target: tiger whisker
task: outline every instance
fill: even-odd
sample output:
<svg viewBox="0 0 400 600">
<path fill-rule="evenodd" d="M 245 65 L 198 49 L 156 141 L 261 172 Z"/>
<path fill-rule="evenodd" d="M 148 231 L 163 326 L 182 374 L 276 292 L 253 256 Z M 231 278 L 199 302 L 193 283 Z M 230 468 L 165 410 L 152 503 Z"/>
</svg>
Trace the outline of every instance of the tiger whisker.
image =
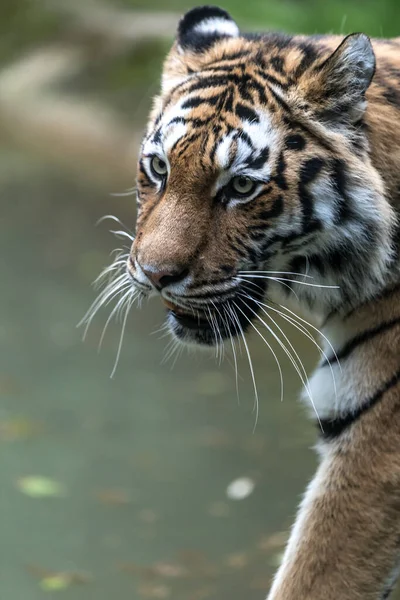
<svg viewBox="0 0 400 600">
<path fill-rule="evenodd" d="M 250 370 L 252 379 L 254 392 L 255 396 L 255 408 L 256 414 L 255 421 L 253 429 L 253 434 L 255 430 L 257 425 L 259 414 L 259 399 L 254 370 L 252 361 L 250 353 L 241 324 L 235 312 L 230 306 L 232 315 L 239 329 L 240 334 L 244 344 L 248 360 Z M 233 303 L 239 311 L 240 309 L 234 301 Z"/>
<path fill-rule="evenodd" d="M 177 340 L 173 338 L 170 341 L 167 345 L 165 349 L 165 353 L 163 358 L 160 364 L 164 364 L 168 362 L 175 354 L 178 355 L 180 348 L 183 347 L 181 343 Z M 171 371 L 175 365 L 176 360 L 174 360 L 171 366 Z"/>
<path fill-rule="evenodd" d="M 252 327 L 262 339 L 267 346 L 273 356 L 276 363 L 278 367 L 280 377 L 281 391 L 281 401 L 283 401 L 284 391 L 284 385 L 283 374 L 281 366 L 278 357 L 269 343 L 262 334 L 255 326 L 249 317 L 234 303 L 236 307 L 243 315 Z M 258 314 L 254 313 L 256 316 Z M 269 329 L 267 325 L 267 329 Z"/>
<path fill-rule="evenodd" d="M 150 333 L 151 336 L 159 334 L 159 333 L 163 333 L 163 335 L 158 339 L 162 339 L 168 335 L 169 335 L 169 327 L 167 322 L 164 322 L 160 327 Z"/>
<path fill-rule="evenodd" d="M 279 282 L 284 282 L 295 283 L 300 285 L 319 288 L 332 289 L 340 289 L 340 286 L 336 285 L 325 285 L 306 282 L 293 279 L 266 276 L 262 275 L 252 274 L 251 276 L 252 280 L 254 278 L 265 279 L 274 281 Z"/>
<path fill-rule="evenodd" d="M 252 271 L 248 270 L 250 271 L 238 271 L 239 276 L 240 275 L 245 274 L 269 274 L 274 275 L 272 274 L 285 275 L 295 275 L 312 279 L 314 279 L 314 277 L 307 274 L 302 273 L 298 272 L 275 271 L 269 270 L 271 271 L 264 271 L 258 270 Z"/>
<path fill-rule="evenodd" d="M 107 319 L 102 332 L 98 346 L 98 352 L 100 352 L 105 335 L 109 324 L 116 313 L 118 316 L 118 311 L 123 307 L 125 303 L 130 297 L 134 298 L 134 294 L 132 294 L 132 290 L 128 289 L 122 296 L 119 300 L 116 305 L 110 313 Z"/>
<path fill-rule="evenodd" d="M 117 223 L 123 227 L 126 231 L 130 233 L 133 237 L 134 239 L 135 235 L 134 232 L 129 228 L 117 217 L 113 215 L 105 215 L 99 219 L 96 223 L 96 227 L 97 226 L 101 223 L 106 220 L 111 220 Z"/>
<path fill-rule="evenodd" d="M 273 278 L 273 280 L 285 287 L 292 293 L 294 294 L 298 301 L 300 301 L 299 297 L 295 290 L 293 288 L 283 281 L 279 281 L 279 280 Z M 254 282 L 250 281 L 246 279 L 242 279 L 241 277 L 235 277 L 235 279 L 239 281 L 241 283 L 252 285 L 259 289 L 259 286 Z"/>
<path fill-rule="evenodd" d="M 123 322 L 122 325 L 120 338 L 119 342 L 115 361 L 113 369 L 110 376 L 111 380 L 114 377 L 119 361 L 122 348 L 126 325 L 130 309 L 134 301 L 134 298 L 128 301 L 124 316 Z"/>
<path fill-rule="evenodd" d="M 277 309 L 269 305 L 261 303 L 259 300 L 257 304 L 264 306 L 270 310 L 276 313 L 287 322 L 293 326 L 315 345 L 315 346 L 321 355 L 326 361 L 329 366 L 333 382 L 335 396 L 337 399 L 337 394 L 336 379 L 334 373 L 333 367 L 330 360 L 325 352 L 306 328 L 305 326 L 295 320 L 295 318 L 285 314 Z M 339 365 L 340 368 L 340 362 Z"/>
<path fill-rule="evenodd" d="M 124 276 L 120 276 L 117 281 L 113 281 L 107 285 L 105 289 L 97 298 L 92 304 L 83 318 L 77 325 L 79 327 L 85 324 L 85 327 L 83 335 L 83 340 L 85 340 L 87 335 L 88 330 L 93 319 L 102 306 L 106 305 L 113 300 L 113 299 L 124 287 L 126 281 Z"/>
<path fill-rule="evenodd" d="M 165 364 L 167 362 L 170 355 L 171 350 L 173 347 L 178 345 L 178 341 L 176 339 L 172 338 L 173 339 L 170 339 L 166 346 L 164 350 L 163 356 L 161 361 L 161 365 Z"/>
<path fill-rule="evenodd" d="M 300 378 L 302 383 L 310 396 L 311 393 L 308 376 L 305 367 L 293 345 L 282 329 L 270 315 L 259 305 L 260 308 L 272 322 L 274 324 L 289 346 L 291 351 L 285 345 L 279 337 L 251 307 L 248 307 L 256 317 L 267 329 L 278 343 L 288 357 Z M 254 301 L 247 293 L 245 297 Z M 257 299 L 255 301 L 258 305 Z"/>
<path fill-rule="evenodd" d="M 128 189 L 124 192 L 118 192 L 110 193 L 111 196 L 116 197 L 125 197 L 135 195 L 137 190 L 136 187 Z"/>
<path fill-rule="evenodd" d="M 231 331 L 231 327 L 229 325 L 228 315 L 227 310 L 224 305 L 223 308 L 224 316 L 219 313 L 226 329 L 229 333 L 229 337 L 231 345 L 234 362 L 235 382 L 236 392 L 238 404 L 240 404 L 239 392 L 238 377 L 238 366 L 236 353 L 236 349 L 233 336 Z M 225 316 L 228 318 L 225 320 Z"/>
<path fill-rule="evenodd" d="M 177 361 L 181 356 L 185 347 L 183 344 L 178 344 L 178 347 L 173 361 L 171 366 L 171 370 L 173 370 L 175 366 Z"/>
<path fill-rule="evenodd" d="M 317 410 L 313 399 L 311 390 L 307 374 L 304 378 L 298 365 L 292 354 L 285 345 L 276 334 L 254 310 L 249 307 L 256 317 L 267 329 L 273 336 L 288 357 L 290 361 L 295 369 L 302 383 L 306 390 L 312 406 L 315 413 L 320 426 L 322 431 L 322 424 Z M 248 317 L 246 316 L 249 322 L 258 333 L 263 339 L 268 346 L 271 351 L 273 352 L 271 348 L 268 343 L 259 331 L 254 325 Z M 305 373 L 305 369 L 297 353 L 294 349 L 290 343 L 294 351 L 295 355 L 299 361 L 302 368 Z M 280 373 L 282 374 L 281 368 Z"/>
<path fill-rule="evenodd" d="M 315 331 L 325 340 L 332 351 L 336 361 L 339 367 L 340 371 L 343 371 L 338 357 L 336 353 L 335 349 L 327 337 L 315 326 L 310 323 L 306 320 L 295 313 L 288 308 L 280 304 L 278 306 L 283 309 L 290 313 L 293 318 L 304 323 L 308 326 Z"/>
<path fill-rule="evenodd" d="M 220 329 L 218 325 L 218 321 L 217 319 L 213 314 L 213 320 L 214 318 L 216 328 L 220 341 L 220 352 L 219 365 L 221 366 L 222 362 L 224 358 L 225 347 L 221 333 Z M 220 316 L 222 318 L 220 313 L 214 302 L 211 299 L 211 303 Z"/>
<path fill-rule="evenodd" d="M 110 230 L 110 234 L 111 233 L 117 237 L 122 238 L 126 237 L 127 238 L 132 242 L 134 241 L 134 236 L 125 231 L 121 230 Z"/>
<path fill-rule="evenodd" d="M 103 284 L 103 280 L 106 278 L 107 274 L 111 280 L 113 275 L 113 271 L 124 268 L 126 264 L 126 258 L 119 258 L 118 256 L 118 260 L 116 260 L 108 267 L 103 270 L 93 283 L 93 287 L 97 289 Z"/>
<path fill-rule="evenodd" d="M 211 311 L 211 310 L 207 305 L 208 316 L 206 316 L 207 320 L 211 327 L 215 342 L 215 352 L 216 360 L 218 359 L 218 355 L 219 345 L 217 330 L 216 329 L 215 324 Z"/>
</svg>

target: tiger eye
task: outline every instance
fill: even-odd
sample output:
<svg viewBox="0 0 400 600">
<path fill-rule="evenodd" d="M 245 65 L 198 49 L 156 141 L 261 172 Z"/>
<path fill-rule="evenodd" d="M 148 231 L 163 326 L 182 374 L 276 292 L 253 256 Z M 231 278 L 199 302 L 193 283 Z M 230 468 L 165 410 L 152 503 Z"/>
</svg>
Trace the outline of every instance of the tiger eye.
<svg viewBox="0 0 400 600">
<path fill-rule="evenodd" d="M 153 156 L 150 163 L 151 168 L 153 172 L 157 177 L 162 178 L 166 176 L 168 171 L 166 162 L 157 156 Z"/>
<path fill-rule="evenodd" d="M 231 184 L 232 190 L 241 196 L 247 196 L 251 194 L 254 190 L 256 186 L 256 182 L 248 177 L 242 176 L 238 176 L 233 179 Z"/>
</svg>

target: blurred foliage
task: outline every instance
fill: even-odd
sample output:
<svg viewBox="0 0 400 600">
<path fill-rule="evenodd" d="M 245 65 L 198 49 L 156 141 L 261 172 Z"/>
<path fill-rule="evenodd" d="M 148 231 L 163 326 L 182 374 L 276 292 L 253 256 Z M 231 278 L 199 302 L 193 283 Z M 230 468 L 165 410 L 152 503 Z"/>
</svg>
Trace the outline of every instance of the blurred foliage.
<svg viewBox="0 0 400 600">
<path fill-rule="evenodd" d="M 217 4 L 229 11 L 241 26 L 246 26 L 252 29 L 280 29 L 292 32 L 313 33 L 323 33 L 327 32 L 342 33 L 348 33 L 356 31 L 362 31 L 372 36 L 383 37 L 391 37 L 399 35 L 400 11 L 400 0 L 246 0 L 216 0 L 208 3 Z M 132 7 L 134 9 L 174 10 L 172 11 L 183 12 L 192 7 L 204 3 L 183 0 L 121 0 L 115 0 L 114 6 Z"/>
<path fill-rule="evenodd" d="M 240 0 L 214 0 L 229 11 L 242 27 L 254 30 L 279 29 L 291 32 L 318 33 L 330 32 L 339 33 L 349 33 L 355 31 L 363 31 L 371 36 L 388 37 L 399 35 L 400 12 L 400 0 L 248 0 L 244 2 Z M 0 9 L 1 13 L 0 26 L 0 61 L 31 45 L 62 38 L 62 32 L 68 24 L 68 18 L 50 9 L 51 3 L 43 0 L 2 0 Z M 116 8 L 151 11 L 166 10 L 182 13 L 192 7 L 203 3 L 184 0 L 120 0 L 110 0 L 103 4 Z M 149 62 L 144 59 L 138 72 L 138 77 Z M 153 54 L 157 54 L 159 49 L 156 44 Z M 86 4 L 88 0 L 81 0 Z"/>
<path fill-rule="evenodd" d="M 65 24 L 61 18 L 54 12 L 47 10 L 46 6 L 38 0 L 1 0 L 0 9 L 0 60 L 2 63 L 11 59 L 17 56 L 26 49 L 45 42 L 56 39 L 60 36 Z"/>
<path fill-rule="evenodd" d="M 214 0 L 229 11 L 243 29 L 256 30 L 278 29 L 291 32 L 314 33 L 332 32 L 345 34 L 355 31 L 363 31 L 371 36 L 388 37 L 399 35 L 400 11 L 400 0 L 248 0 L 244 2 L 240 0 Z M 92 69 L 81 81 L 77 82 L 80 91 L 87 91 L 91 94 L 100 94 L 106 101 L 108 89 L 111 93 L 118 91 L 117 105 L 124 112 L 130 112 L 128 92 L 134 86 L 141 96 L 147 96 L 146 91 L 154 92 L 153 86 L 157 81 L 163 58 L 170 44 L 168 40 L 153 41 L 142 44 L 119 58 L 110 62 L 94 60 Z M 50 8 L 52 0 L 2 0 L 0 26 L 0 61 L 4 64 L 17 57 L 27 49 L 55 41 L 59 43 L 68 38 L 73 30 L 73 19 Z M 100 4 L 114 8 L 150 11 L 172 11 L 180 14 L 192 7 L 203 3 L 184 0 L 110 0 Z M 96 0 L 82 0 L 82 6 L 96 5 Z"/>
</svg>

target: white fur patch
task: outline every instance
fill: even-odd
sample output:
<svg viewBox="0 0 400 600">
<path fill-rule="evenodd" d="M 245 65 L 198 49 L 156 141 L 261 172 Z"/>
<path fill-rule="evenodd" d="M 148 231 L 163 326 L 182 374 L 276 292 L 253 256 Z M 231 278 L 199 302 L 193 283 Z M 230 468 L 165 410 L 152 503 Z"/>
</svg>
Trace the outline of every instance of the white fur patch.
<svg viewBox="0 0 400 600">
<path fill-rule="evenodd" d="M 221 140 L 217 148 L 216 154 L 216 158 L 219 165 L 221 169 L 226 169 L 229 163 L 230 158 L 230 154 L 231 148 L 235 134 L 235 132 L 233 131 L 226 136 Z"/>
<path fill-rule="evenodd" d="M 280 137 L 274 129 L 268 114 L 257 110 L 257 114 L 259 118 L 259 122 L 249 121 L 242 121 L 242 130 L 249 136 L 256 150 L 262 150 L 267 146 L 272 150 L 277 146 Z"/>
<path fill-rule="evenodd" d="M 245 139 L 240 137 L 240 131 L 233 131 L 221 140 L 216 151 L 216 159 L 222 171 L 215 188 L 219 189 L 225 185 L 230 178 L 236 175 L 243 175 L 248 177 L 265 181 L 269 179 L 272 171 L 268 160 L 262 169 L 252 169 L 247 164 L 253 152 L 255 160 L 258 153 L 268 147 L 272 154 L 277 146 L 279 135 L 274 131 L 269 118 L 265 113 L 258 112 L 259 122 L 255 122 L 243 121 L 241 126 L 244 133 L 250 138 L 254 152 Z M 235 155 L 232 162 L 232 145 L 236 144 Z M 228 165 L 230 165 L 228 173 Z"/>
<path fill-rule="evenodd" d="M 187 126 L 183 123 L 177 123 L 168 127 L 164 135 L 164 139 L 163 144 L 164 152 L 167 154 L 179 139 L 183 137 L 187 132 Z"/>
<path fill-rule="evenodd" d="M 223 18 L 213 17 L 204 20 L 200 23 L 195 26 L 193 31 L 198 34 L 205 35 L 205 36 L 210 35 L 218 34 L 222 36 L 236 37 L 239 36 L 239 29 L 237 25 L 232 21 Z"/>
</svg>

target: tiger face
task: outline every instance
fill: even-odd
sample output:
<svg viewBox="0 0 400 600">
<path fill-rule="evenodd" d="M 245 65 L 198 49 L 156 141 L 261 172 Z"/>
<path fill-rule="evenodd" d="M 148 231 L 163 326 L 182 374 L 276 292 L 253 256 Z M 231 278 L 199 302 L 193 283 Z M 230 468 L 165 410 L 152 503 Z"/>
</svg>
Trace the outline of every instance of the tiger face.
<svg viewBox="0 0 400 600">
<path fill-rule="evenodd" d="M 135 287 L 142 295 L 159 294 L 168 310 L 168 324 L 173 334 L 181 341 L 212 345 L 228 337 L 242 334 L 257 318 L 267 299 L 278 303 L 293 294 L 304 307 L 321 316 L 348 306 L 373 293 L 385 276 L 391 260 L 390 233 L 394 217 L 385 197 L 382 182 L 370 159 L 366 125 L 366 94 L 374 74 L 375 58 L 369 38 L 359 33 L 342 41 L 332 38 L 313 39 L 272 34 L 246 37 L 226 12 L 213 6 L 191 10 L 181 20 L 174 45 L 165 63 L 161 91 L 155 102 L 140 152 L 137 183 L 138 214 L 136 232 L 126 268 Z"/>
</svg>

